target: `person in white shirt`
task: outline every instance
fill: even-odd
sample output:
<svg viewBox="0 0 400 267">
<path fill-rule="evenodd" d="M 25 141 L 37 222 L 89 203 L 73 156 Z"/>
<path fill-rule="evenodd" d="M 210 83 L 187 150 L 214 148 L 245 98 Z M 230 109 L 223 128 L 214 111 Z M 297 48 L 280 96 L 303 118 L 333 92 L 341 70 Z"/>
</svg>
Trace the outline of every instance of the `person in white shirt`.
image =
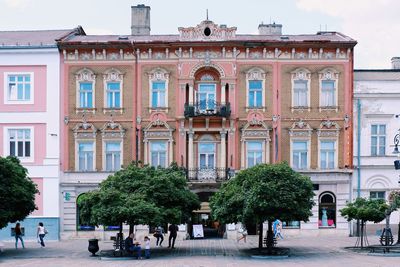
<svg viewBox="0 0 400 267">
<path fill-rule="evenodd" d="M 144 237 L 145 247 L 145 258 L 148 259 L 150 258 L 150 238 L 147 236 Z"/>
<path fill-rule="evenodd" d="M 45 230 L 44 226 L 42 222 L 39 222 L 37 229 L 37 234 L 38 242 L 40 242 L 42 248 L 46 247 L 45 246 L 44 239 L 46 232 L 46 228 Z"/>
</svg>

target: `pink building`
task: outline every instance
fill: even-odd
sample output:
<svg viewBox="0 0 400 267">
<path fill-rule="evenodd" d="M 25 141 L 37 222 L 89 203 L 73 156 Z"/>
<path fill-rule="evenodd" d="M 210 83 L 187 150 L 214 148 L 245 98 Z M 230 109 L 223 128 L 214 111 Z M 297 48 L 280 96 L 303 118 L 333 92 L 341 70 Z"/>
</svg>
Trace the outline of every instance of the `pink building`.
<svg viewBox="0 0 400 267">
<path fill-rule="evenodd" d="M 60 96 L 60 57 L 56 41 L 79 32 L 81 28 L 72 30 L 40 31 L 20 31 L 0 32 L 0 155 L 5 156 L 11 155 L 19 158 L 21 162 L 28 171 L 29 177 L 37 184 L 39 191 L 35 200 L 38 209 L 21 223 L 25 231 L 25 239 L 36 239 L 36 229 L 38 222 L 43 222 L 50 234 L 47 239 L 59 239 L 59 198 L 60 112 L 59 106 Z M 10 224 L 0 231 L 0 239 L 12 239 L 10 228 L 15 224 Z"/>
</svg>

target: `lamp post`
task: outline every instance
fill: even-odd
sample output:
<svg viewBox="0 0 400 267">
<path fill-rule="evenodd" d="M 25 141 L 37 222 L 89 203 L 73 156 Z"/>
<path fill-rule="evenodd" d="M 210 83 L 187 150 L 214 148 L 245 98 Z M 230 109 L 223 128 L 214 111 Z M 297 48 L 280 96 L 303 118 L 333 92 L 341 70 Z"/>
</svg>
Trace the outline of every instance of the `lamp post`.
<svg viewBox="0 0 400 267">
<path fill-rule="evenodd" d="M 398 147 L 400 142 L 400 129 L 399 129 L 394 137 L 394 149 L 393 154 L 396 154 L 399 158 L 400 154 L 399 149 Z M 394 164 L 395 170 L 399 170 L 400 168 L 400 160 L 398 159 L 394 161 Z M 397 245 L 400 245 L 400 221 L 399 219 L 398 230 L 398 234 Z M 396 119 L 398 116 L 399 115 L 396 115 Z M 400 179 L 399 182 L 400 184 Z"/>
</svg>

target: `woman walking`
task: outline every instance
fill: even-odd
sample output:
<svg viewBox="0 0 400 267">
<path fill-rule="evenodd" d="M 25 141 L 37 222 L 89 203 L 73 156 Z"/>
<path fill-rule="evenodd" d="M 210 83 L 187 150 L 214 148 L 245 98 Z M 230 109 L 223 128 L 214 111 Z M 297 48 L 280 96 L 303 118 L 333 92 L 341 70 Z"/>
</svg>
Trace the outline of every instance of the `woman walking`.
<svg viewBox="0 0 400 267">
<path fill-rule="evenodd" d="M 20 225 L 20 223 L 17 223 L 15 227 L 15 247 L 17 250 L 18 246 L 18 238 L 21 242 L 23 250 L 25 248 L 24 246 L 24 242 L 22 237 L 22 233 Z"/>
<path fill-rule="evenodd" d="M 44 226 L 42 222 L 39 222 L 37 229 L 37 238 L 39 239 L 38 242 L 40 241 L 41 247 L 44 248 L 45 246 L 44 239 L 46 232 L 46 228 L 45 230 Z"/>
</svg>

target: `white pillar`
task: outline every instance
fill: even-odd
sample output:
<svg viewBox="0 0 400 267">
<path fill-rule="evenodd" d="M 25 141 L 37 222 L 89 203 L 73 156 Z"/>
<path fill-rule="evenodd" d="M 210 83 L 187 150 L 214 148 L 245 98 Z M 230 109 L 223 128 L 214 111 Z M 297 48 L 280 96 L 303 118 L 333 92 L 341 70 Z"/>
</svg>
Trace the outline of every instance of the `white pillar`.
<svg viewBox="0 0 400 267">
<path fill-rule="evenodd" d="M 193 87 L 193 86 L 191 83 L 189 86 L 189 105 L 193 105 L 194 101 L 193 96 L 194 98 L 193 90 L 194 92 Z"/>
<path fill-rule="evenodd" d="M 149 164 L 148 159 L 148 140 L 144 140 L 144 164 L 146 164 L 144 165 Z"/>
<path fill-rule="evenodd" d="M 225 178 L 226 158 L 226 133 L 227 132 L 223 131 L 220 133 L 221 137 L 221 144 L 220 161 L 220 168 L 222 168 L 220 174 L 221 176 Z"/>
<path fill-rule="evenodd" d="M 170 139 L 169 140 L 169 154 L 168 158 L 169 156 L 168 162 L 169 160 L 169 166 L 173 161 L 173 142 L 172 138 Z"/>
<path fill-rule="evenodd" d="M 245 142 L 242 138 L 241 143 L 241 169 L 244 169 L 245 167 L 245 150 L 244 152 L 245 148 Z"/>
<path fill-rule="evenodd" d="M 194 166 L 194 157 L 193 140 L 193 132 L 189 132 L 188 135 L 189 139 L 188 148 L 188 169 L 192 169 Z"/>
<path fill-rule="evenodd" d="M 221 105 L 225 105 L 226 101 L 226 88 L 224 84 L 225 83 L 221 83 Z"/>
</svg>

